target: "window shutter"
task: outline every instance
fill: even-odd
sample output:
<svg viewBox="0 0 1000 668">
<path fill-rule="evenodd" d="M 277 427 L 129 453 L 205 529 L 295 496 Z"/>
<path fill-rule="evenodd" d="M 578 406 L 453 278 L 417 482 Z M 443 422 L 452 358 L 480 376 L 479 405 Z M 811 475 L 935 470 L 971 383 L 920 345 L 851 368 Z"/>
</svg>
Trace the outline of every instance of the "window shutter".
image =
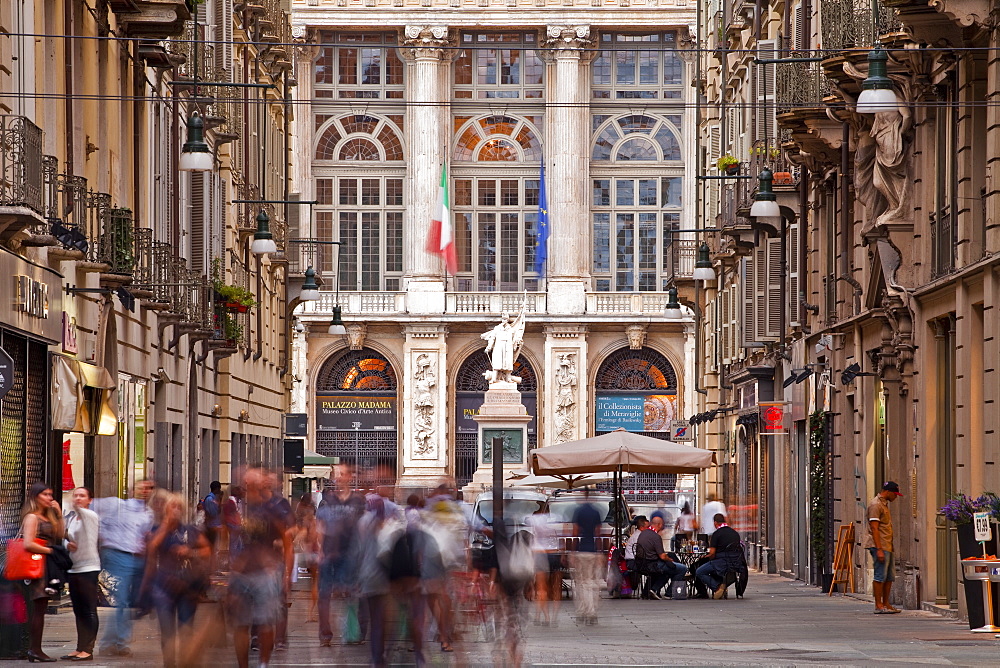
<svg viewBox="0 0 1000 668">
<path fill-rule="evenodd" d="M 721 304 L 721 350 L 722 362 L 730 365 L 732 352 L 730 348 L 730 332 L 734 324 L 730 319 L 731 311 L 730 300 L 731 302 L 731 295 L 728 288 L 719 293 Z M 709 337 L 714 339 L 717 337 Z"/>
<path fill-rule="evenodd" d="M 774 139 L 776 133 L 775 108 L 775 64 L 755 64 L 754 69 L 754 84 L 757 103 L 755 110 L 754 123 L 754 140 Z M 777 40 L 759 40 L 757 47 L 757 58 L 762 59 L 775 59 L 777 54 Z"/>
<path fill-rule="evenodd" d="M 792 50 L 810 50 L 807 41 L 807 37 L 804 31 L 805 27 L 803 6 L 800 4 L 794 7 L 792 11 Z"/>
<path fill-rule="evenodd" d="M 781 275 L 782 264 L 781 259 L 781 248 L 782 240 L 778 238 L 767 238 L 766 243 L 766 315 L 767 313 L 765 336 L 769 339 L 780 340 L 783 335 L 781 327 L 783 303 L 781 293 L 782 288 Z"/>
<path fill-rule="evenodd" d="M 755 327 L 755 298 L 754 277 L 755 273 L 754 264 L 754 254 L 741 259 L 741 297 L 740 302 L 742 310 L 741 319 L 741 347 L 751 347 L 756 342 Z"/>
<path fill-rule="evenodd" d="M 723 155 L 721 143 L 721 127 L 717 124 L 713 124 L 709 130 L 709 152 L 708 167 L 713 167 L 716 160 Z M 719 204 L 720 182 L 717 180 L 708 180 L 708 212 L 709 220 L 714 222 L 719 213 Z"/>
<path fill-rule="evenodd" d="M 730 312 L 727 316 L 732 324 L 730 331 L 730 339 L 729 343 L 731 360 L 735 362 L 744 356 L 741 346 L 740 335 L 740 311 L 741 305 L 740 298 L 741 296 L 739 283 L 734 281 L 728 288 L 730 295 Z"/>
<path fill-rule="evenodd" d="M 191 172 L 189 200 L 190 238 L 190 250 L 189 259 L 190 267 L 195 270 L 202 270 L 204 266 L 204 261 L 206 249 L 206 233 L 205 178 L 203 172 Z"/>
<path fill-rule="evenodd" d="M 802 319 L 800 289 L 799 254 L 799 223 L 797 221 L 790 224 L 789 229 L 787 249 L 788 257 L 788 319 L 790 327 L 799 328 L 803 324 Z"/>
<path fill-rule="evenodd" d="M 213 31 L 217 42 L 214 46 L 214 52 L 216 56 L 215 67 L 225 72 L 223 80 L 228 82 L 232 80 L 233 64 L 233 5 L 232 0 L 213 0 Z"/>
<path fill-rule="evenodd" d="M 225 239 L 224 232 L 225 228 L 224 209 L 224 203 L 227 198 L 227 181 L 224 179 L 219 179 L 217 188 L 213 189 L 214 202 L 211 247 L 212 253 L 211 258 L 212 260 L 224 257 L 225 249 Z M 211 271 L 210 265 L 208 270 Z"/>
<path fill-rule="evenodd" d="M 754 341 L 759 343 L 768 339 L 768 311 L 767 306 L 768 284 L 768 267 L 767 238 L 761 233 L 757 244 L 754 250 L 754 308 L 753 315 L 754 331 Z"/>
</svg>

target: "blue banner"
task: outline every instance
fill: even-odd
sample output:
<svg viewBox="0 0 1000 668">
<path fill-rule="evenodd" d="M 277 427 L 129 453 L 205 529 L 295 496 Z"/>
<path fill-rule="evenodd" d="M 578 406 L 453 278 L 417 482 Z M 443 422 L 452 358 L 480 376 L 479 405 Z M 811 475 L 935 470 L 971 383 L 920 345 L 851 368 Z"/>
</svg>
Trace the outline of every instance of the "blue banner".
<svg viewBox="0 0 1000 668">
<path fill-rule="evenodd" d="M 644 419 L 645 397 L 641 395 L 597 395 L 596 400 L 596 411 L 595 430 L 599 432 L 613 431 L 620 428 L 633 432 L 642 432 L 645 428 Z"/>
</svg>

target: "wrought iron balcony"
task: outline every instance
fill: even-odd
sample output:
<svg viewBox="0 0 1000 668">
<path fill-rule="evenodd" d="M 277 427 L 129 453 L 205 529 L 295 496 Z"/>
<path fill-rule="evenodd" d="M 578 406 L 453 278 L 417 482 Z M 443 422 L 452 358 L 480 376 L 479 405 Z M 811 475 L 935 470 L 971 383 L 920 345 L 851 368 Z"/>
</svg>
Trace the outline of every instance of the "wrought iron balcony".
<svg viewBox="0 0 1000 668">
<path fill-rule="evenodd" d="M 114 276 L 120 277 L 123 282 L 130 280 L 136 268 L 136 244 L 133 217 L 131 209 L 111 206 L 111 196 L 105 193 L 90 192 L 87 199 L 87 216 L 85 234 L 87 242 L 86 259 L 96 269 L 102 272 L 109 280 Z"/>
<path fill-rule="evenodd" d="M 0 241 L 5 241 L 26 228 L 44 222 L 42 133 L 41 129 L 24 116 L 10 115 L 0 115 Z"/>
<path fill-rule="evenodd" d="M 178 62 L 174 69 L 175 81 L 192 81 L 196 78 L 201 81 L 214 81 L 215 64 L 214 45 L 201 41 L 197 44 L 197 70 L 195 62 L 195 45 L 197 40 L 204 40 L 204 26 L 199 26 L 197 30 L 194 21 L 184 21 L 182 33 L 174 39 L 170 40 L 167 46 L 169 52 L 177 58 Z M 215 88 L 201 92 L 209 94 L 215 94 Z"/>
<path fill-rule="evenodd" d="M 883 36 L 901 31 L 902 27 L 895 9 L 884 5 L 878 0 L 825 0 L 821 5 L 822 19 L 822 46 L 826 51 L 835 50 L 866 49 L 870 47 Z"/>
<path fill-rule="evenodd" d="M 791 62 L 776 64 L 776 93 L 776 111 L 778 115 L 812 109 L 824 108 L 823 98 L 830 93 L 830 86 L 818 62 Z M 813 52 L 802 51 L 791 53 L 790 58 L 801 58 L 810 57 Z"/>
</svg>

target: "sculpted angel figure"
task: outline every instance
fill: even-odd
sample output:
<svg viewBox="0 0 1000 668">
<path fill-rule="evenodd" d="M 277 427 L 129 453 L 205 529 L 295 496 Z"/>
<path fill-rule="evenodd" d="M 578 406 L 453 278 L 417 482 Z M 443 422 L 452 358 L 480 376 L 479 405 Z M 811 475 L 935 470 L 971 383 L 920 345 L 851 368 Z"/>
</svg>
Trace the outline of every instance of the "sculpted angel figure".
<svg viewBox="0 0 1000 668">
<path fill-rule="evenodd" d="M 520 378 L 512 375 L 513 367 L 522 345 L 525 326 L 525 310 L 526 304 L 522 303 L 521 309 L 517 317 L 512 320 L 510 314 L 506 311 L 502 313 L 500 323 L 491 330 L 481 335 L 481 339 L 487 340 L 486 353 L 490 355 L 492 371 L 484 374 L 488 383 L 505 382 L 520 383 Z"/>
</svg>

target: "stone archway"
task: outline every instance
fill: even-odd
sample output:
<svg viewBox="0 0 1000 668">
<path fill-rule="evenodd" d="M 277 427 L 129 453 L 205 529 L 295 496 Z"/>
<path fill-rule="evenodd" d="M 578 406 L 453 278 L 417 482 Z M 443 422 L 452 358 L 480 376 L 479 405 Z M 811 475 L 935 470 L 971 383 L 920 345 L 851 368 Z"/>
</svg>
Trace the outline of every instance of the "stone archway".
<svg viewBox="0 0 1000 668">
<path fill-rule="evenodd" d="M 595 394 L 594 411 L 595 436 L 621 428 L 652 437 L 668 440 L 670 436 L 670 423 L 675 417 L 678 382 L 674 368 L 664 355 L 649 347 L 634 349 L 623 347 L 609 354 L 599 366 L 595 377 L 594 390 Z M 676 500 L 676 475 L 639 473 L 627 478 L 624 486 L 631 502 L 652 503 L 663 500 L 670 504 Z"/>
<path fill-rule="evenodd" d="M 398 386 L 396 372 L 391 363 L 384 355 L 370 348 L 347 350 L 334 354 L 324 363 L 316 377 L 314 402 L 315 446 L 318 454 L 340 458 L 340 462 L 354 467 L 354 487 L 394 485 L 397 479 L 399 455 L 398 424 Z"/>
</svg>

